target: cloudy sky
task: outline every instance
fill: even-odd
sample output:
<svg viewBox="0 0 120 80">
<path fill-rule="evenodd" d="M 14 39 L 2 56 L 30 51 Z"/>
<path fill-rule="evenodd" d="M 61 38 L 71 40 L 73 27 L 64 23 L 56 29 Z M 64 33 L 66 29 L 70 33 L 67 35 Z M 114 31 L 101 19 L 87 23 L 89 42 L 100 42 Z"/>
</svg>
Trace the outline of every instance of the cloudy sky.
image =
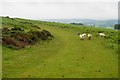
<svg viewBox="0 0 120 80">
<path fill-rule="evenodd" d="M 81 1 L 83 2 L 73 1 L 75 0 L 71 1 L 56 1 L 54 0 L 50 2 L 51 1 L 47 2 L 49 1 L 43 1 L 39 2 L 34 0 L 35 1 L 23 1 L 19 2 L 11 1 L 12 2 L 5 1 L 1 3 L 2 10 L 0 14 L 3 16 L 18 17 L 24 18 L 39 19 L 76 19 L 74 18 L 81 19 L 100 19 L 98 20 L 105 19 L 117 19 L 118 17 L 118 3 L 116 0 L 116 2 L 111 0 L 110 2 L 98 2 L 94 1 L 90 2 L 86 1 L 85 2 Z"/>
</svg>

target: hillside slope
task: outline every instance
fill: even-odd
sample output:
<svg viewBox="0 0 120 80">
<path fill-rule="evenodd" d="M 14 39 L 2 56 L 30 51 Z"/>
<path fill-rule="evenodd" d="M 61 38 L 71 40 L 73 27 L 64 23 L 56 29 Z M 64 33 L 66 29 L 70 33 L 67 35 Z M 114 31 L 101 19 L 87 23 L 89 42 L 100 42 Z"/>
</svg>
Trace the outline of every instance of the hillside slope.
<svg viewBox="0 0 120 80">
<path fill-rule="evenodd" d="M 30 78 L 28 77 L 35 78 L 54 78 L 103 78 L 117 78 L 118 76 L 118 55 L 116 52 L 117 46 L 116 42 L 111 43 L 112 44 L 114 43 L 114 46 L 109 48 L 104 45 L 106 40 L 109 42 L 108 40 L 112 40 L 110 39 L 106 39 L 98 37 L 97 34 L 98 32 L 102 31 L 107 34 L 112 35 L 112 34 L 116 34 L 114 38 L 117 36 L 117 31 L 106 29 L 90 27 L 83 27 L 66 24 L 55 23 L 38 21 L 28 20 L 26 20 L 32 23 L 33 23 L 41 28 L 49 31 L 53 34 L 55 38 L 51 41 L 39 42 L 37 44 L 23 48 L 24 49 L 16 50 L 10 49 L 4 46 L 3 47 L 3 78 Z M 86 32 L 92 33 L 93 36 L 91 40 L 88 40 L 86 36 L 85 40 L 80 40 L 78 35 L 77 35 L 80 31 L 80 33 L 84 32 L 88 33 Z M 20 21 L 26 21 L 23 19 L 17 19 Z M 25 28 L 26 30 L 30 28 Z"/>
</svg>

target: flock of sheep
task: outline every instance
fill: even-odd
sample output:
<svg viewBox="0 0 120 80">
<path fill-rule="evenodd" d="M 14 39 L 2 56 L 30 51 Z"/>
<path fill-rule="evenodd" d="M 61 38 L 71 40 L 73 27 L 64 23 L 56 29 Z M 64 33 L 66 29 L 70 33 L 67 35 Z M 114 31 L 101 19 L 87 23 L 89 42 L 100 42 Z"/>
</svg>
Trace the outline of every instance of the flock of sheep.
<svg viewBox="0 0 120 80">
<path fill-rule="evenodd" d="M 86 35 L 86 33 L 80 34 L 81 33 L 78 34 L 81 40 L 85 40 L 84 39 Z M 87 36 L 90 41 L 92 37 L 92 36 L 93 35 L 88 33 Z M 104 37 L 106 35 L 103 33 L 99 33 L 100 38 L 101 37 Z"/>
</svg>

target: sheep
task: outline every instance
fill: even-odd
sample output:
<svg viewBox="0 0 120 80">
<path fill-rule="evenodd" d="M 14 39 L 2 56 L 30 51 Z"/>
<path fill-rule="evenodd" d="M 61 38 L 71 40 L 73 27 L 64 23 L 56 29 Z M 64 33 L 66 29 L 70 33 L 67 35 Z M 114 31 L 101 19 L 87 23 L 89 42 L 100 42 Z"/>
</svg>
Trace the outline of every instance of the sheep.
<svg viewBox="0 0 120 80">
<path fill-rule="evenodd" d="M 90 40 L 92 36 L 91 34 L 88 34 L 88 39 Z"/>
<path fill-rule="evenodd" d="M 84 35 L 81 34 L 79 35 L 81 40 L 84 40 Z"/>
<path fill-rule="evenodd" d="M 86 33 L 81 34 L 84 36 L 86 36 Z"/>
<path fill-rule="evenodd" d="M 78 34 L 81 40 L 84 40 L 84 34 Z"/>
<path fill-rule="evenodd" d="M 99 33 L 100 38 L 101 37 L 104 37 L 106 35 L 103 33 Z"/>
</svg>

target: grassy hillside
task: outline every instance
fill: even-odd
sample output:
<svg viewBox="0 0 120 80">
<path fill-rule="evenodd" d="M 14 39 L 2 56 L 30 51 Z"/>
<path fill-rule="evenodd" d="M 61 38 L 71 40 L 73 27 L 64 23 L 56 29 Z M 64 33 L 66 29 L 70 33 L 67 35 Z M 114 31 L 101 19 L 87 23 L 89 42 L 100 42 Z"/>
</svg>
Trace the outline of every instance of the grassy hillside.
<svg viewBox="0 0 120 80">
<path fill-rule="evenodd" d="M 13 19 L 4 17 L 2 19 L 2 27 L 12 28 L 13 26 L 20 27 L 20 28 L 26 30 L 24 31 L 34 30 L 38 30 L 38 28 L 48 30 L 54 36 L 54 40 L 48 41 L 49 40 L 37 42 L 37 44 L 31 45 L 21 49 L 17 50 L 11 49 L 5 46 L 2 46 L 2 54 L 3 62 L 2 66 L 3 73 L 2 77 L 5 78 L 56 78 L 107 78 L 117 78 L 118 76 L 118 31 L 116 30 L 100 28 L 80 26 L 68 24 L 64 24 L 51 22 L 48 22 L 33 20 L 22 19 L 16 18 Z M 91 40 L 88 40 L 86 35 L 85 40 L 80 40 L 78 34 L 79 33 L 83 33 L 83 32 L 87 33 L 91 33 L 93 36 Z M 100 38 L 98 35 L 99 32 L 104 32 L 107 36 L 104 38 Z"/>
</svg>

